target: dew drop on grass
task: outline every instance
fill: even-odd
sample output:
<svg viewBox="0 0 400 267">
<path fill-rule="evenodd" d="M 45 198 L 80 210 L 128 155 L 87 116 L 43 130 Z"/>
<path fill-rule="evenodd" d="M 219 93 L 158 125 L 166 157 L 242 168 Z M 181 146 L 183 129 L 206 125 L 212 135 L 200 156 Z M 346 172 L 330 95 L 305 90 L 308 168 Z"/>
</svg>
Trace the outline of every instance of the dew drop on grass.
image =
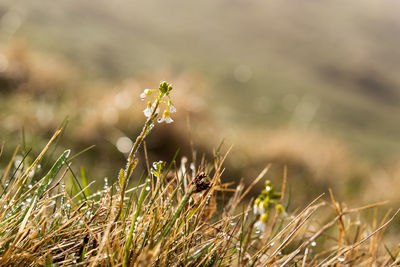
<svg viewBox="0 0 400 267">
<path fill-rule="evenodd" d="M 23 157 L 21 155 L 17 155 L 16 157 L 15 155 L 14 163 L 14 167 L 17 168 L 18 168 L 21 163 L 22 163 Z M 20 166 L 23 167 L 23 165 Z"/>
<path fill-rule="evenodd" d="M 147 191 L 150 191 L 150 186 L 148 186 L 144 189 Z"/>
<path fill-rule="evenodd" d="M 346 260 L 342 257 L 340 257 L 339 256 L 338 261 L 343 262 Z"/>
<path fill-rule="evenodd" d="M 311 244 L 311 246 L 315 247 L 316 246 L 316 242 L 314 240 Z"/>
<path fill-rule="evenodd" d="M 195 170 L 195 166 L 194 163 L 192 163 L 190 164 L 190 168 L 193 172 Z"/>
</svg>

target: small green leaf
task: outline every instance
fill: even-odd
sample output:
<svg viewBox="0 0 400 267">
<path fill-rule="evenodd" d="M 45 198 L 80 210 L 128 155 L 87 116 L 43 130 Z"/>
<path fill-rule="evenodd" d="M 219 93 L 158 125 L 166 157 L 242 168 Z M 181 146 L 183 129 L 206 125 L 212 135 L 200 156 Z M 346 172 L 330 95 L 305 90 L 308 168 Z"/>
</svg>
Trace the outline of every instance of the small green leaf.
<svg viewBox="0 0 400 267">
<path fill-rule="evenodd" d="M 120 169 L 119 175 L 118 178 L 121 189 L 122 188 L 124 187 L 125 179 L 124 174 L 125 174 L 123 169 Z"/>
</svg>

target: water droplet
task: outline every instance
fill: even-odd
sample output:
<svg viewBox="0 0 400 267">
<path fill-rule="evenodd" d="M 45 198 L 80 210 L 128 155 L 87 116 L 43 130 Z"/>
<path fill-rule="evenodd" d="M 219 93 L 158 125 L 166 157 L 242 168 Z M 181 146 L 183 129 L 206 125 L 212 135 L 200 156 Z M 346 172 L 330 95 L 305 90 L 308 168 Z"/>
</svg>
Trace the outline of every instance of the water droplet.
<svg viewBox="0 0 400 267">
<path fill-rule="evenodd" d="M 316 246 L 316 242 L 314 240 L 311 244 L 311 246 L 315 247 Z"/>
<path fill-rule="evenodd" d="M 15 169 L 16 167 L 17 169 L 21 163 L 21 166 L 22 167 L 23 167 L 23 163 L 22 165 L 21 162 L 22 164 L 23 157 L 21 155 L 17 155 L 16 157 L 15 155 L 14 165 Z"/>
<path fill-rule="evenodd" d="M 125 136 L 123 136 L 117 139 L 116 146 L 119 151 L 123 153 L 128 153 L 130 150 L 133 144 L 132 140 L 129 138 Z"/>
<path fill-rule="evenodd" d="M 345 261 L 345 258 L 341 257 L 340 258 L 339 256 L 338 261 L 343 262 Z"/>
<path fill-rule="evenodd" d="M 144 189 L 147 191 L 150 191 L 151 187 L 150 189 L 150 186 L 148 186 Z"/>
</svg>

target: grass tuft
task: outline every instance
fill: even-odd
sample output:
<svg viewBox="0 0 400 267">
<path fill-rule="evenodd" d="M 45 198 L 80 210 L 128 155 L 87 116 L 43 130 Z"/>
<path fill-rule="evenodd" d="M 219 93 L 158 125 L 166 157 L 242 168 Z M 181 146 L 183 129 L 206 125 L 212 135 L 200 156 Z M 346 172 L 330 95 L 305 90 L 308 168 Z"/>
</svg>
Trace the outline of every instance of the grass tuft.
<svg viewBox="0 0 400 267">
<path fill-rule="evenodd" d="M 323 194 L 307 205 L 299 204 L 290 209 L 286 195 L 286 170 L 280 190 L 268 180 L 265 184 L 265 188 L 253 202 L 248 197 L 249 192 L 267 173 L 269 165 L 247 187 L 241 182 L 234 188 L 222 182 L 223 163 L 228 153 L 223 154 L 220 147 L 208 164 L 204 159 L 196 169 L 197 162 L 188 163 L 186 159 L 177 164 L 178 151 L 169 164 L 161 161 L 150 164 L 147 159 L 148 173 L 140 175 L 134 172 L 139 160 L 137 152 L 156 122 L 171 122 L 170 113 L 175 110 L 169 96 L 172 86 L 163 81 L 159 88 L 145 91 L 143 97 L 153 96 L 145 111 L 147 120 L 128 157 L 125 169 L 121 169 L 111 185 L 105 184 L 104 189 L 94 193 L 83 169 L 80 170 L 80 180 L 72 171 L 69 150 L 64 151 L 44 176 L 38 169 L 39 163 L 61 131 L 57 131 L 39 156 L 30 164 L 25 160 L 18 164 L 14 162 L 17 149 L 2 175 L 0 205 L 0 266 L 197 266 L 372 266 L 396 265 L 400 262 L 398 244 L 388 244 L 383 242 L 385 230 L 396 217 L 399 211 L 389 212 L 380 221 L 375 214 L 371 224 L 361 216 L 364 210 L 377 208 L 385 203 L 372 204 L 358 208 L 350 208 L 336 200 L 331 190 L 329 195 L 331 204 L 325 203 Z M 71 190 L 66 190 L 66 174 L 73 176 Z M 137 178 L 142 177 L 137 185 L 130 188 L 129 178 L 133 176 Z M 166 108 L 160 113 L 160 105 Z M 226 202 L 226 195 L 230 195 L 230 200 Z"/>
</svg>

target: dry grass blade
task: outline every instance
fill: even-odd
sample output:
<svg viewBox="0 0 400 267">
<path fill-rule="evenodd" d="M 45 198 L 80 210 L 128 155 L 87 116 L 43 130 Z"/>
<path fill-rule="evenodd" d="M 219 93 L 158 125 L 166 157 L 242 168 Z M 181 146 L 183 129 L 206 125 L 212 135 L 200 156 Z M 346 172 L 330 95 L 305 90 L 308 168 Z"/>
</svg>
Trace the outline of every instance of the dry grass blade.
<svg viewBox="0 0 400 267">
<path fill-rule="evenodd" d="M 94 183 L 87 183 L 85 172 L 81 170 L 81 181 L 74 174 L 72 161 L 68 160 L 69 150 L 64 151 L 54 163 L 46 162 L 51 168 L 44 174 L 31 175 L 60 132 L 56 132 L 42 151 L 31 165 L 24 164 L 14 168 L 13 161 L 19 150 L 15 150 L 2 175 L 2 183 L 10 185 L 1 187 L 0 204 L 0 266 L 196 266 L 286 266 L 293 263 L 303 266 L 329 266 L 342 263 L 355 266 L 366 265 L 396 265 L 399 261 L 399 249 L 383 253 L 384 230 L 393 221 L 400 211 L 379 221 L 375 219 L 372 224 L 367 224 L 361 214 L 363 210 L 382 206 L 385 202 L 375 203 L 358 208 L 348 209 L 344 203 L 339 204 L 330 191 L 333 210 L 326 207 L 321 195 L 307 205 L 297 203 L 293 212 L 283 207 L 287 182 L 287 169 L 284 170 L 281 192 L 277 192 L 272 182 L 266 181 L 265 188 L 254 201 L 247 198 L 250 192 L 269 170 L 270 164 L 248 185 L 242 182 L 235 187 L 230 183 L 223 183 L 224 162 L 232 146 L 224 154 L 220 145 L 209 162 L 204 155 L 198 162 L 193 148 L 193 163 L 184 158 L 176 159 L 177 153 L 168 168 L 166 163 L 161 161 L 151 163 L 144 144 L 145 139 L 157 121 L 172 121 L 168 114 L 174 109 L 169 93 L 173 86 L 163 81 L 157 89 L 146 89 L 143 95 L 152 97 L 144 112 L 147 119 L 128 156 L 126 166 L 109 186 L 107 179 L 99 192 L 91 192 L 86 189 Z M 136 167 L 139 161 L 137 154 L 140 147 L 145 147 L 145 156 L 143 166 L 148 166 L 142 175 L 138 175 Z M 75 186 L 70 186 L 65 178 L 68 173 Z M 136 185 L 130 188 L 129 177 L 135 180 Z M 12 172 L 16 173 L 15 180 L 8 176 Z M 267 220 L 271 214 L 275 215 L 272 221 Z M 165 107 L 164 113 L 160 114 L 160 107 Z M 66 163 L 67 167 L 62 174 L 61 169 Z M 175 162 L 180 162 L 179 168 Z"/>
</svg>

